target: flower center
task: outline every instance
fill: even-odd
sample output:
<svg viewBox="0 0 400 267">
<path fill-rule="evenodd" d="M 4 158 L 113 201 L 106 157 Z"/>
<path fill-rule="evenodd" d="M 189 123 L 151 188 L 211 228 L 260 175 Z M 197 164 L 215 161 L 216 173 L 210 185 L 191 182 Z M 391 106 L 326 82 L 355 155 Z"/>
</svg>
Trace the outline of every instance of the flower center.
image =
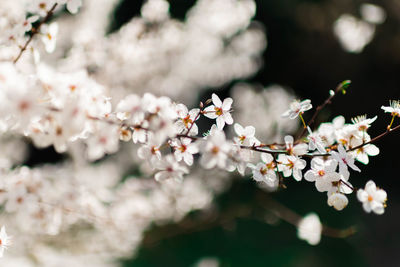
<svg viewBox="0 0 400 267">
<path fill-rule="evenodd" d="M 274 169 L 276 165 L 274 162 L 269 162 L 271 163 L 266 164 L 267 168 L 271 170 L 272 169 Z"/>
<path fill-rule="evenodd" d="M 182 120 L 186 127 L 188 128 L 188 125 L 193 123 L 194 122 L 190 119 L 190 115 L 189 115 L 184 118 Z"/>
<path fill-rule="evenodd" d="M 187 148 L 186 145 L 181 145 L 179 148 L 179 149 L 182 153 L 186 151 Z"/>
<path fill-rule="evenodd" d="M 224 113 L 223 112 L 222 108 L 215 107 L 214 110 L 215 108 L 215 114 L 219 116 L 220 116 Z"/>
<path fill-rule="evenodd" d="M 368 197 L 368 201 L 371 202 L 373 201 L 373 197 L 369 195 Z"/>
<path fill-rule="evenodd" d="M 211 151 L 213 155 L 214 154 L 215 155 L 219 153 L 219 147 L 215 146 L 214 146 Z"/>
<path fill-rule="evenodd" d="M 260 172 L 262 175 L 266 175 L 267 173 L 267 169 L 265 168 L 260 168 Z"/>
<path fill-rule="evenodd" d="M 318 175 L 322 177 L 323 176 L 325 175 L 325 171 L 324 170 L 320 170 L 319 172 L 318 170 Z"/>
</svg>

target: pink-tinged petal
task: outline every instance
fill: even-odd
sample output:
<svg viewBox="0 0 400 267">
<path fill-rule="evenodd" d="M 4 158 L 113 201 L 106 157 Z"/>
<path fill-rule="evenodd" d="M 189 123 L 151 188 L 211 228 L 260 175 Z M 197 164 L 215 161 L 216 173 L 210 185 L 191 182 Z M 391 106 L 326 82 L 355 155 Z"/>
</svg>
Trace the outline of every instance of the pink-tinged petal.
<svg viewBox="0 0 400 267">
<path fill-rule="evenodd" d="M 352 169 L 356 171 L 361 172 L 361 170 L 353 163 L 355 162 L 350 162 L 349 160 L 348 165 L 351 169 Z"/>
<path fill-rule="evenodd" d="M 304 169 L 306 166 L 306 161 L 302 159 L 298 159 L 300 160 L 297 160 L 296 167 L 300 169 Z"/>
<path fill-rule="evenodd" d="M 296 181 L 301 181 L 302 177 L 302 172 L 300 170 L 296 169 L 294 169 L 293 172 L 293 176 Z"/>
<path fill-rule="evenodd" d="M 381 215 L 384 213 L 384 207 L 381 203 L 380 205 L 375 207 L 374 209 L 373 207 L 373 210 L 376 214 Z"/>
<path fill-rule="evenodd" d="M 329 190 L 331 186 L 331 183 L 324 181 L 321 179 L 317 179 L 315 183 L 315 185 L 318 191 L 321 192 L 325 192 Z"/>
<path fill-rule="evenodd" d="M 325 162 L 325 168 L 327 172 L 334 172 L 337 168 L 338 162 L 336 160 L 332 159 Z"/>
<path fill-rule="evenodd" d="M 228 98 L 224 99 L 224 100 L 222 104 L 222 109 L 225 111 L 231 110 L 230 109 L 232 105 L 233 101 L 233 99 L 231 98 Z"/>
<path fill-rule="evenodd" d="M 294 112 L 292 111 L 289 116 L 289 119 L 294 119 L 298 117 L 299 113 L 298 112 Z"/>
<path fill-rule="evenodd" d="M 369 213 L 371 212 L 371 207 L 368 201 L 367 202 L 363 202 L 363 207 L 366 212 Z"/>
<path fill-rule="evenodd" d="M 370 156 L 375 156 L 379 154 L 380 152 L 379 148 L 374 145 L 367 145 L 365 148 L 365 152 Z"/>
<path fill-rule="evenodd" d="M 244 135 L 248 137 L 251 137 L 255 135 L 255 128 L 252 126 L 247 126 L 244 130 Z"/>
<path fill-rule="evenodd" d="M 332 173 L 328 173 L 325 175 L 327 180 L 331 182 L 336 182 L 340 180 L 341 178 L 339 173 L 333 172 Z"/>
<path fill-rule="evenodd" d="M 268 163 L 272 162 L 274 158 L 273 157 L 271 154 L 267 153 L 262 153 L 261 156 L 261 158 L 264 163 Z"/>
<path fill-rule="evenodd" d="M 190 109 L 189 115 L 190 119 L 195 120 L 195 119 L 198 115 L 200 111 L 200 109 L 196 108 L 191 110 Z"/>
<path fill-rule="evenodd" d="M 233 124 L 233 119 L 230 113 L 224 113 L 223 117 L 226 123 L 226 124 L 230 125 Z"/>
<path fill-rule="evenodd" d="M 376 191 L 376 187 L 375 183 L 371 180 L 367 182 L 365 186 L 365 191 L 369 194 L 371 195 L 375 193 Z"/>
<path fill-rule="evenodd" d="M 367 154 L 365 153 L 360 153 L 362 154 L 357 154 L 356 159 L 360 162 L 366 165 L 369 163 L 369 159 Z"/>
<path fill-rule="evenodd" d="M 319 170 L 323 169 L 324 163 L 323 159 L 318 157 L 316 157 L 311 160 L 311 168 L 314 170 Z"/>
<path fill-rule="evenodd" d="M 161 171 L 155 174 L 155 180 L 158 181 L 163 181 L 168 179 L 169 177 L 170 179 L 170 176 L 169 172 L 165 171 Z"/>
<path fill-rule="evenodd" d="M 289 147 L 287 146 L 292 146 L 294 141 L 293 137 L 289 135 L 288 135 L 284 137 L 284 140 L 287 148 Z"/>
<path fill-rule="evenodd" d="M 225 121 L 223 117 L 221 116 L 219 116 L 216 120 L 217 127 L 220 131 L 221 130 L 223 129 L 225 125 Z"/>
<path fill-rule="evenodd" d="M 239 136 L 243 135 L 244 133 L 244 129 L 239 123 L 235 123 L 234 126 L 235 133 Z"/>
<path fill-rule="evenodd" d="M 306 180 L 310 182 L 314 182 L 316 180 L 317 176 L 314 172 L 315 171 L 309 170 L 305 173 L 304 177 L 305 179 Z"/>
<path fill-rule="evenodd" d="M 338 147 L 338 151 L 341 156 L 343 155 L 343 156 L 347 154 L 346 150 L 344 149 L 343 145 L 340 144 Z"/>
<path fill-rule="evenodd" d="M 357 197 L 360 202 L 364 202 L 368 201 L 368 196 L 369 196 L 367 192 L 365 190 L 361 189 L 360 188 L 357 192 Z"/>
<path fill-rule="evenodd" d="M 293 150 L 293 154 L 298 156 L 306 154 L 308 150 L 308 145 L 306 144 L 299 144 L 295 146 L 294 146 Z"/>
<path fill-rule="evenodd" d="M 184 161 L 187 165 L 191 166 L 193 163 L 193 155 L 188 153 L 185 153 L 184 156 Z"/>
<path fill-rule="evenodd" d="M 291 115 L 292 111 L 290 110 L 288 110 L 284 112 L 281 116 L 283 118 L 287 118 Z"/>
<path fill-rule="evenodd" d="M 379 188 L 376 192 L 374 197 L 377 201 L 381 202 L 385 202 L 387 198 L 387 194 L 384 190 L 380 189 Z"/>
<path fill-rule="evenodd" d="M 221 108 L 222 104 L 221 100 L 220 99 L 217 95 L 213 93 L 212 96 L 212 100 L 214 105 L 217 107 Z"/>
<path fill-rule="evenodd" d="M 283 175 L 284 177 L 288 177 L 292 175 L 292 170 L 290 169 L 284 169 L 283 171 Z"/>
<path fill-rule="evenodd" d="M 212 105 L 207 107 L 204 109 L 204 116 L 210 118 L 210 119 L 214 119 L 218 117 L 218 115 L 216 115 L 215 111 L 215 107 L 216 106 Z"/>
</svg>

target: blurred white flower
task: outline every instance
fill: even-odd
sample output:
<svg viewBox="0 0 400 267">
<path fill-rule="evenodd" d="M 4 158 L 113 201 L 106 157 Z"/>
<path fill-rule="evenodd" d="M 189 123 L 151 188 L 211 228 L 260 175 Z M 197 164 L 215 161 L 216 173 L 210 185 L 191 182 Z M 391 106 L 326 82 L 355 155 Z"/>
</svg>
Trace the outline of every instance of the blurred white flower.
<svg viewBox="0 0 400 267">
<path fill-rule="evenodd" d="M 329 206 L 333 206 L 336 210 L 340 211 L 344 209 L 347 205 L 348 204 L 348 200 L 346 196 L 343 194 L 339 193 L 335 193 L 329 194 L 328 192 L 328 198 L 327 202 Z"/>
<path fill-rule="evenodd" d="M 361 53 L 366 45 L 371 42 L 375 34 L 375 26 L 367 22 L 360 20 L 353 16 L 348 14 L 342 14 L 335 22 L 333 28 L 335 36 L 338 38 L 340 43 L 344 50 L 348 52 L 355 53 Z"/>
<path fill-rule="evenodd" d="M 376 214 L 380 215 L 384 213 L 384 209 L 386 206 L 387 196 L 386 192 L 382 189 L 376 187 L 375 183 L 371 180 L 366 183 L 366 184 L 364 189 L 359 189 L 357 192 L 357 197 L 359 201 L 363 203 L 363 207 L 365 211 L 369 213 L 372 211 Z"/>
<path fill-rule="evenodd" d="M 386 17 L 386 13 L 384 9 L 381 7 L 377 5 L 368 3 L 363 3 L 360 7 L 360 12 L 363 19 L 368 22 L 374 24 L 381 24 L 385 21 Z"/>
<path fill-rule="evenodd" d="M 45 50 L 49 53 L 53 53 L 56 47 L 58 30 L 58 24 L 54 22 L 48 25 L 43 25 L 41 28 L 42 37 L 42 41 L 45 46 Z"/>
<path fill-rule="evenodd" d="M 311 245 L 316 245 L 320 242 L 322 230 L 322 225 L 318 216 L 316 213 L 310 213 L 301 219 L 301 220 L 298 224 L 298 229 L 297 233 L 298 237 L 299 238 L 306 241 Z"/>
</svg>

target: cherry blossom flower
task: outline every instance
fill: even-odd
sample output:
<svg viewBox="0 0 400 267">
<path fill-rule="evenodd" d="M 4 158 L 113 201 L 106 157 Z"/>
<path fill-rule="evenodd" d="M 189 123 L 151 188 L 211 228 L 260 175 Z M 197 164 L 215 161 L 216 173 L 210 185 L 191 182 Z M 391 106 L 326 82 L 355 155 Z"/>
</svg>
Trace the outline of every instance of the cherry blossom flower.
<svg viewBox="0 0 400 267">
<path fill-rule="evenodd" d="M 220 168 L 225 168 L 227 164 L 228 154 L 231 149 L 232 144 L 226 140 L 225 133 L 219 130 L 210 131 L 210 135 L 208 135 L 206 140 L 206 144 L 199 144 L 200 150 L 203 152 L 200 162 L 205 169 L 210 169 L 216 166 Z"/>
<path fill-rule="evenodd" d="M 299 114 L 311 109 L 312 107 L 311 100 L 307 99 L 302 101 L 301 102 L 297 100 L 296 100 L 291 103 L 290 106 L 289 110 L 285 111 L 281 116 L 284 118 L 294 119 L 298 117 L 299 115 Z"/>
<path fill-rule="evenodd" d="M 182 182 L 184 173 L 188 173 L 188 169 L 185 167 L 179 164 L 172 155 L 167 155 L 164 159 L 157 162 L 156 165 L 156 169 L 161 170 L 155 174 L 155 180 L 160 182 L 169 179 L 174 179 L 175 181 Z"/>
<path fill-rule="evenodd" d="M 307 181 L 314 182 L 316 187 L 319 192 L 329 191 L 332 187 L 332 183 L 336 182 L 340 180 L 340 175 L 335 172 L 337 167 L 337 161 L 332 159 L 325 161 L 321 158 L 313 158 L 311 162 L 311 169 L 305 173 L 304 177 Z"/>
<path fill-rule="evenodd" d="M 286 148 L 286 149 L 289 155 L 293 155 L 298 156 L 306 154 L 307 152 L 308 147 L 307 144 L 302 143 L 294 146 L 294 139 L 292 136 L 288 135 L 284 137 Z"/>
<path fill-rule="evenodd" d="M 11 237 L 7 235 L 6 231 L 5 226 L 2 226 L 0 232 L 0 258 L 2 258 L 4 254 L 4 250 L 8 248 L 8 247 L 11 243 Z"/>
<path fill-rule="evenodd" d="M 230 125 L 234 122 L 230 113 L 231 106 L 233 101 L 232 98 L 226 98 L 222 103 L 219 97 L 215 94 L 212 94 L 212 97 L 213 105 L 209 106 L 208 107 L 204 109 L 204 116 L 205 116 L 211 119 L 216 119 L 216 123 L 219 130 L 222 130 L 226 124 Z"/>
<path fill-rule="evenodd" d="M 104 123 L 97 125 L 99 126 L 94 133 L 94 134 L 89 137 L 87 141 L 88 149 L 87 151 L 88 159 L 92 161 L 99 159 L 107 153 L 114 153 L 118 150 L 119 146 L 119 128 L 115 125 L 111 125 Z"/>
<path fill-rule="evenodd" d="M 196 143 L 192 143 L 192 140 L 189 138 L 181 138 L 180 140 L 178 139 L 173 139 L 171 142 L 171 146 L 175 149 L 174 154 L 178 162 L 182 160 L 188 165 L 191 166 L 193 163 L 193 154 L 197 154 L 199 150 Z"/>
<path fill-rule="evenodd" d="M 119 102 L 116 108 L 116 110 L 117 118 L 125 122 L 130 125 L 139 125 L 143 122 L 145 114 L 142 108 L 142 100 L 139 96 L 134 94 L 130 94 L 120 101 Z"/>
<path fill-rule="evenodd" d="M 319 153 L 323 154 L 327 152 L 326 151 L 324 147 L 324 145 L 320 136 L 318 133 L 319 132 L 313 133 L 311 130 L 309 126 L 307 128 L 309 133 L 308 137 L 307 137 L 309 141 L 309 150 L 313 150 L 317 149 Z"/>
<path fill-rule="evenodd" d="M 276 164 L 272 155 L 267 153 L 264 153 L 260 155 L 263 162 L 258 163 L 257 165 L 249 164 L 248 165 L 252 170 L 253 177 L 255 181 L 260 182 L 265 182 L 268 186 L 273 187 L 275 186 L 277 179 L 276 168 Z"/>
<path fill-rule="evenodd" d="M 328 205 L 333 207 L 337 210 L 340 211 L 344 209 L 347 205 L 348 203 L 348 199 L 344 194 L 338 193 L 331 193 L 333 194 L 329 194 L 328 199 L 327 201 Z"/>
<path fill-rule="evenodd" d="M 365 116 L 367 115 L 363 115 L 351 119 L 351 120 L 356 128 L 360 131 L 366 132 L 365 131 L 370 128 L 371 124 L 377 119 L 377 116 L 374 117 L 369 119 Z"/>
<path fill-rule="evenodd" d="M 161 160 L 161 156 L 160 147 L 162 143 L 162 141 L 156 136 L 152 133 L 148 133 L 147 138 L 147 143 L 143 145 L 139 148 L 137 152 L 139 157 L 140 158 L 149 162 L 154 165 L 157 161 Z"/>
<path fill-rule="evenodd" d="M 66 4 L 67 9 L 71 14 L 75 14 L 77 13 L 79 8 L 80 8 L 82 4 L 82 0 L 60 0 L 58 1 L 62 4 Z"/>
<path fill-rule="evenodd" d="M 381 109 L 388 113 L 391 113 L 392 116 L 395 116 L 400 117 L 400 100 L 391 100 L 389 106 L 382 106 Z"/>
<path fill-rule="evenodd" d="M 48 25 L 44 25 L 41 27 L 42 37 L 42 41 L 45 46 L 45 48 L 46 52 L 51 53 L 55 51 L 58 31 L 58 24 L 56 23 L 52 23 Z"/>
<path fill-rule="evenodd" d="M 198 127 L 195 122 L 199 117 L 200 113 L 200 109 L 196 108 L 189 111 L 188 110 L 186 106 L 182 104 L 178 104 L 176 107 L 177 112 L 178 116 L 178 120 L 176 121 L 175 125 L 177 128 L 177 132 L 181 133 L 185 133 L 190 129 L 190 133 L 186 133 L 189 135 L 194 136 L 198 134 Z"/>
<path fill-rule="evenodd" d="M 306 161 L 295 156 L 287 155 L 283 154 L 279 154 L 278 159 L 278 170 L 282 172 L 284 177 L 289 177 L 293 175 L 293 178 L 299 182 L 302 178 L 302 171 L 306 166 Z"/>
<path fill-rule="evenodd" d="M 384 213 L 384 209 L 386 206 L 387 195 L 385 191 L 382 189 L 378 188 L 372 180 L 371 180 L 366 183 L 366 184 L 364 189 L 359 189 L 357 192 L 357 197 L 359 201 L 363 203 L 363 207 L 365 211 L 369 213 L 372 211 L 376 214 L 380 215 Z"/>
<path fill-rule="evenodd" d="M 356 160 L 366 165 L 369 163 L 369 156 L 375 156 L 379 154 L 380 152 L 379 148 L 373 144 L 369 144 L 367 145 L 361 146 L 361 147 L 351 152 L 353 156 L 354 156 Z M 370 138 L 367 134 L 364 139 L 352 139 L 352 142 L 350 143 L 352 147 L 357 147 L 370 140 Z"/>
<path fill-rule="evenodd" d="M 316 245 L 320 242 L 322 230 L 322 225 L 319 218 L 317 214 L 313 213 L 310 213 L 301 219 L 301 220 L 298 224 L 298 229 L 297 234 L 299 238 L 306 241 L 311 245 Z"/>
<path fill-rule="evenodd" d="M 255 128 L 252 126 L 246 126 L 245 128 L 238 123 L 235 123 L 234 126 L 235 133 L 239 136 L 237 137 L 235 137 L 234 140 L 236 143 L 247 146 L 259 145 L 260 143 L 255 137 Z"/>
<path fill-rule="evenodd" d="M 338 152 L 334 151 L 331 152 L 332 156 L 339 164 L 339 173 L 343 175 L 346 178 L 348 178 L 350 174 L 348 170 L 348 166 L 352 169 L 356 171 L 361 172 L 361 171 L 354 163 L 354 159 L 350 153 L 347 153 L 343 146 L 340 144 L 338 147 Z"/>
</svg>

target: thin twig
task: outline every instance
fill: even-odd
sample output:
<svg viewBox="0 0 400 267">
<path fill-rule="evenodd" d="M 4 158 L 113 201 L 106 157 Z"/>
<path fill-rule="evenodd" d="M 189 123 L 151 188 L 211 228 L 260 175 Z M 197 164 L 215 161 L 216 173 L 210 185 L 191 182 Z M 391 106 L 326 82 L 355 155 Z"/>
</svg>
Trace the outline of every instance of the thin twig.
<svg viewBox="0 0 400 267">
<path fill-rule="evenodd" d="M 48 22 L 51 17 L 52 16 L 54 11 L 58 4 L 59 3 L 55 3 L 52 7 L 47 13 L 47 14 L 44 19 L 40 22 L 36 28 L 32 28 L 32 33 L 29 38 L 21 49 L 18 55 L 13 62 L 15 64 L 16 64 L 18 60 L 19 60 L 23 53 L 27 48 L 30 43 L 33 39 L 36 34 L 39 33 L 41 27 L 44 23 Z"/>
<path fill-rule="evenodd" d="M 316 108 L 316 110 L 307 125 L 309 126 L 313 124 L 320 111 L 326 106 L 331 103 L 331 102 L 337 94 L 351 83 L 351 81 L 350 80 L 346 80 L 337 85 L 336 89 L 332 92 L 335 92 L 329 96 L 323 103 Z M 300 134 L 297 139 L 298 140 L 302 138 L 305 133 L 307 129 L 305 126 Z"/>
</svg>

